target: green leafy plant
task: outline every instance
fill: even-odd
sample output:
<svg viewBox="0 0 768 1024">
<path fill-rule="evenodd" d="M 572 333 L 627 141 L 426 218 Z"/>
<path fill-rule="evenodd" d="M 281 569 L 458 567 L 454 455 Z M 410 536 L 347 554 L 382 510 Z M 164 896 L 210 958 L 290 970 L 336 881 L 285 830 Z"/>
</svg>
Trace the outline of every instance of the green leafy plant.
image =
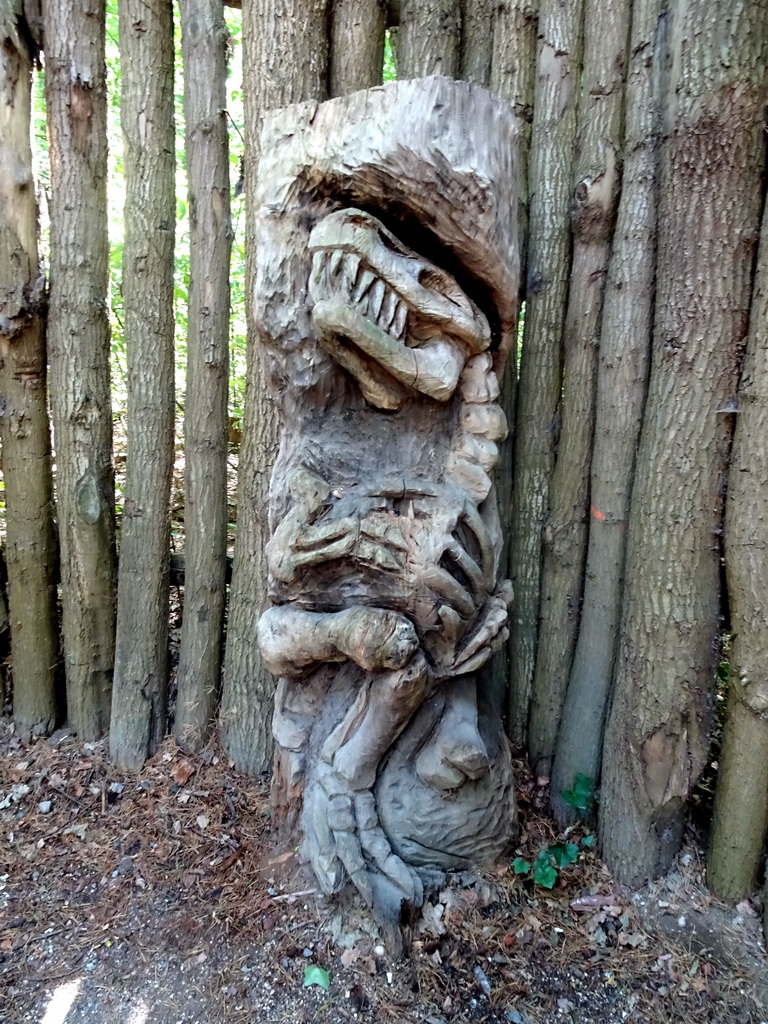
<svg viewBox="0 0 768 1024">
<path fill-rule="evenodd" d="M 304 968 L 304 987 L 309 987 L 316 985 L 328 991 L 330 987 L 330 975 L 328 971 L 315 965 L 311 965 Z"/>
<path fill-rule="evenodd" d="M 532 879 L 535 884 L 547 889 L 552 889 L 556 883 L 560 873 L 563 869 L 577 862 L 582 848 L 588 849 L 594 845 L 594 836 L 588 834 L 578 842 L 566 841 L 551 844 L 545 849 L 541 850 L 532 862 L 519 856 L 514 859 L 512 866 L 514 873 L 519 877 Z"/>
<path fill-rule="evenodd" d="M 578 772 L 574 777 L 573 788 L 563 790 L 561 794 L 565 803 L 579 811 L 582 816 L 586 816 L 591 809 L 594 800 L 595 780 L 588 776 Z"/>
</svg>

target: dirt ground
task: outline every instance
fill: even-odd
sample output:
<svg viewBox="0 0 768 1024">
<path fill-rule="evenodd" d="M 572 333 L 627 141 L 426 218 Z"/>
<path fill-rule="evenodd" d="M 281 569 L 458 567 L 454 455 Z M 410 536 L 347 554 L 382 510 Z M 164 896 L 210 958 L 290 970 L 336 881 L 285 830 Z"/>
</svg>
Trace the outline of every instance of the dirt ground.
<svg viewBox="0 0 768 1024">
<path fill-rule="evenodd" d="M 126 776 L 108 763 L 104 744 L 82 744 L 63 731 L 31 746 L 21 744 L 6 719 L 0 726 L 0 1023 L 5 1024 L 297 1024 L 308 1021 L 410 1024 L 542 1024 L 546 1022 L 768 1022 L 768 962 L 760 939 L 759 906 L 746 902 L 733 909 L 714 902 L 703 886 L 700 853 L 690 844 L 669 878 L 637 894 L 614 885 L 584 828 L 559 837 L 543 812 L 547 794 L 519 767 L 519 798 L 523 831 L 511 856 L 483 876 L 454 879 L 430 901 L 410 931 L 410 957 L 393 959 L 359 905 L 326 900 L 301 876 L 293 850 L 273 849 L 270 838 L 267 781 L 255 782 L 238 774 L 214 746 L 191 759 L 169 742 L 138 776 Z M 568 844 L 577 861 L 560 869 L 551 891 L 512 869 L 515 856 L 533 862 L 539 851 Z"/>
</svg>

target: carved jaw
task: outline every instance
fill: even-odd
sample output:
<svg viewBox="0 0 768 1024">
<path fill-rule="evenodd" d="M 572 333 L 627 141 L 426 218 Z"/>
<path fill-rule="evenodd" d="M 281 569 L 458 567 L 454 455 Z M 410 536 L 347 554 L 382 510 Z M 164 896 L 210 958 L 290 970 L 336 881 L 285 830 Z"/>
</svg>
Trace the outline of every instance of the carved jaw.
<svg viewBox="0 0 768 1024">
<path fill-rule="evenodd" d="M 356 378 L 367 401 L 379 408 L 397 410 L 414 389 L 442 402 L 451 398 L 467 357 L 490 347 L 490 325 L 450 274 L 404 247 L 378 220 L 361 210 L 347 209 L 330 214 L 313 229 L 308 245 L 313 258 L 310 291 L 315 303 L 311 316 L 319 339 L 335 360 Z"/>
</svg>

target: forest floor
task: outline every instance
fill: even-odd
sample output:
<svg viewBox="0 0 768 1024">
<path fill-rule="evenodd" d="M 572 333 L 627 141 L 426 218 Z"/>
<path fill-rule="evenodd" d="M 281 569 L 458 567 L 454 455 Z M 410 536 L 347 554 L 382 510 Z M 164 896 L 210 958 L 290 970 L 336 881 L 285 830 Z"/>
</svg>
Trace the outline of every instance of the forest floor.
<svg viewBox="0 0 768 1024">
<path fill-rule="evenodd" d="M 104 744 L 82 744 L 63 730 L 50 739 L 22 745 L 5 718 L 0 725 L 0 1021 L 4 1024 L 297 1024 L 308 1021 L 408 1024 L 508 1024 L 726 1021 L 730 1024 L 768 1021 L 768 964 L 760 937 L 759 906 L 746 902 L 733 909 L 717 903 L 704 888 L 699 854 L 691 844 L 668 879 L 636 894 L 618 887 L 601 863 L 584 828 L 559 836 L 543 812 L 547 793 L 519 766 L 520 837 L 509 858 L 481 877 L 457 880 L 432 897 L 412 929 L 410 957 L 390 957 L 366 915 L 351 902 L 342 910 L 302 879 L 292 850 L 273 849 L 270 838 L 267 781 L 255 782 L 237 773 L 215 746 L 189 758 L 169 741 L 136 777 L 110 766 Z M 513 871 L 516 855 L 533 863 L 540 851 L 566 849 L 579 859 L 558 871 L 551 890 Z"/>
</svg>

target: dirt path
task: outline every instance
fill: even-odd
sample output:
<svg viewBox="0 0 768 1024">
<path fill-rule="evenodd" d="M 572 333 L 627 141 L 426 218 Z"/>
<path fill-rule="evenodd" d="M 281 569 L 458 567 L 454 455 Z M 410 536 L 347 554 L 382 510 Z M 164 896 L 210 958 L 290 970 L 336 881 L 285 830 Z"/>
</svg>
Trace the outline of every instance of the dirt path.
<svg viewBox="0 0 768 1024">
<path fill-rule="evenodd" d="M 734 910 L 715 903 L 702 886 L 698 852 L 689 849 L 670 878 L 639 894 L 626 893 L 613 883 L 584 830 L 559 837 L 537 809 L 543 796 L 521 770 L 520 800 L 524 832 L 515 853 L 533 863 L 539 851 L 572 842 L 579 859 L 559 872 L 552 891 L 514 873 L 509 859 L 481 878 L 456 880 L 434 897 L 411 930 L 411 958 L 392 961 L 359 907 L 340 908 L 313 891 L 295 869 L 294 852 L 270 849 L 267 787 L 237 774 L 214 748 L 191 760 L 169 743 L 139 776 L 126 777 L 107 763 L 103 744 L 80 744 L 65 733 L 28 747 L 19 743 L 6 721 L 0 735 L 0 1023 L 5 1024 L 291 1024 L 308 1021 L 425 1024 L 582 1022 L 763 1022 L 768 1020 L 767 967 L 755 906 L 744 903 Z"/>
</svg>

